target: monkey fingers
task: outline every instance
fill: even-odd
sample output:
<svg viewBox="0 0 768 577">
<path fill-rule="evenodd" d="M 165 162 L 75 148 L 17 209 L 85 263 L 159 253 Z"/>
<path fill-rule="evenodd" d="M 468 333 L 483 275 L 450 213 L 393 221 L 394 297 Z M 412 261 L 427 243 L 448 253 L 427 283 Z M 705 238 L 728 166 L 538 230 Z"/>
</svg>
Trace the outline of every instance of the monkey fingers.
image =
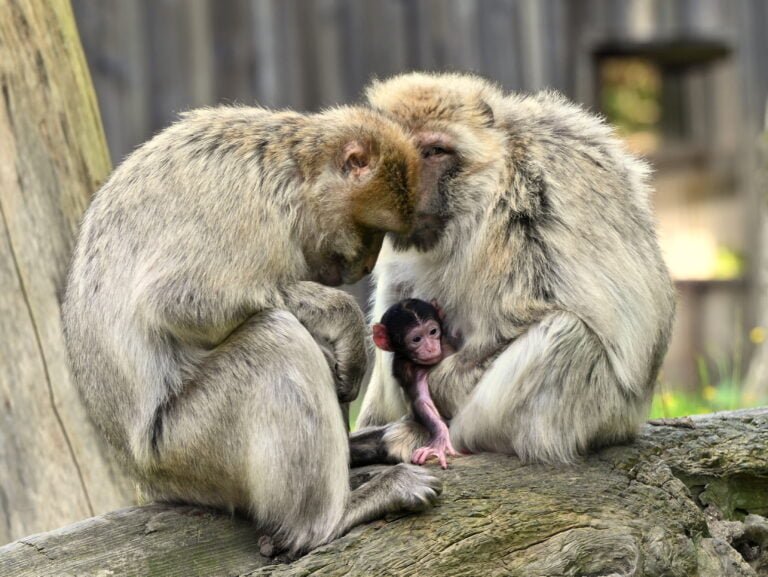
<svg viewBox="0 0 768 577">
<path fill-rule="evenodd" d="M 442 469 L 448 469 L 447 456 L 455 457 L 460 455 L 454 448 L 451 443 L 450 439 L 447 435 L 443 436 L 441 435 L 431 441 L 428 445 L 419 448 L 414 451 L 411 458 L 412 464 L 422 465 L 432 458 L 437 458 Z"/>
</svg>

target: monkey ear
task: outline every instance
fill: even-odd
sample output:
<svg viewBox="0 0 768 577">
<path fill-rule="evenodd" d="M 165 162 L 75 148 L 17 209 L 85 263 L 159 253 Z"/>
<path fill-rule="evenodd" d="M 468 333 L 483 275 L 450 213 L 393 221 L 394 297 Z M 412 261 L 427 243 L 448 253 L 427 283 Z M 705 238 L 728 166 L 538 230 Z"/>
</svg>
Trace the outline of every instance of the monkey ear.
<svg viewBox="0 0 768 577">
<path fill-rule="evenodd" d="M 342 167 L 344 174 L 353 176 L 358 178 L 370 172 L 370 156 L 368 148 L 361 141 L 356 140 L 348 142 L 343 148 Z"/>
<path fill-rule="evenodd" d="M 382 350 L 388 352 L 392 352 L 392 348 L 389 339 L 386 327 L 383 323 L 377 323 L 372 326 L 373 332 L 373 340 L 376 346 Z"/>
</svg>

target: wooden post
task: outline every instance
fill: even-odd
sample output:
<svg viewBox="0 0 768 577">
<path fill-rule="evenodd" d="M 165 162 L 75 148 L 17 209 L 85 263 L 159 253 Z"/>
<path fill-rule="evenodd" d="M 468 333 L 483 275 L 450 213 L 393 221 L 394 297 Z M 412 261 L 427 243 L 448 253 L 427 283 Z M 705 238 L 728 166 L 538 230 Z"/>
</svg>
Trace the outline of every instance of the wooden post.
<svg viewBox="0 0 768 577">
<path fill-rule="evenodd" d="M 78 223 L 89 197 L 110 172 L 110 163 L 91 82 L 68 0 L 0 0 L 0 335 L 0 543 L 132 503 L 132 488 L 113 462 L 86 415 L 71 380 L 61 328 L 59 303 Z"/>
</svg>

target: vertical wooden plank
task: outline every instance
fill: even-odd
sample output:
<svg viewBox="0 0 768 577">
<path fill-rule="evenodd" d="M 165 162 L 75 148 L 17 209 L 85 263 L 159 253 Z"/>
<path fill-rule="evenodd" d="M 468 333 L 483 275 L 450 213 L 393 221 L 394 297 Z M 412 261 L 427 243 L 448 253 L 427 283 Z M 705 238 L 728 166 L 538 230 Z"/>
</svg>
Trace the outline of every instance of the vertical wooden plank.
<svg viewBox="0 0 768 577">
<path fill-rule="evenodd" d="M 321 69 L 325 64 L 318 52 L 318 42 L 321 34 L 328 32 L 326 28 L 320 29 L 320 23 L 316 20 L 318 6 L 316 1 L 307 3 L 302 0 L 294 0 L 291 24 L 296 35 L 295 52 L 291 65 L 300 69 L 300 83 L 302 94 L 302 109 L 309 111 L 318 110 L 320 99 L 320 80 L 323 73 Z"/>
<path fill-rule="evenodd" d="M 462 0 L 450 0 L 447 23 L 447 27 L 444 31 L 448 65 L 451 68 L 467 71 L 478 71 L 480 67 L 479 32 L 478 13 L 482 8 L 482 3 L 472 2 L 466 2 Z"/>
<path fill-rule="evenodd" d="M 483 5 L 483 9 L 480 14 L 480 51 L 483 64 L 482 73 L 496 80 L 507 89 L 520 89 L 522 85 L 521 70 L 521 60 L 526 56 L 520 53 L 518 41 L 520 22 L 517 17 L 516 4 L 513 0 L 486 0 Z"/>
<path fill-rule="evenodd" d="M 176 119 L 178 113 L 187 109 L 214 103 L 212 43 L 212 33 L 209 18 L 209 0 L 146 0 L 147 24 L 149 34 L 149 54 L 151 70 L 152 115 L 152 128 L 156 130 L 166 126 Z"/>
<path fill-rule="evenodd" d="M 445 25 L 446 11 L 436 6 L 441 0 L 424 0 L 414 4 L 416 8 L 414 13 L 418 27 L 417 35 L 415 42 L 418 52 L 419 67 L 425 70 L 440 70 L 445 63 L 445 48 L 441 45 L 439 35 L 435 32 Z"/>
<path fill-rule="evenodd" d="M 409 0 L 388 0 L 384 1 L 370 0 L 365 0 L 366 5 L 365 32 L 367 61 L 369 62 L 369 77 L 385 78 L 409 69 L 408 60 L 409 51 L 415 42 L 414 38 L 407 34 L 406 21 L 408 15 L 406 3 Z"/>
<path fill-rule="evenodd" d="M 116 164 L 135 147 L 151 135 L 149 77 L 144 5 L 140 2 L 126 2 L 119 0 L 102 0 L 96 4 L 89 0 L 74 0 L 73 5 L 83 45 L 90 68 L 99 103 L 112 161 Z"/>
<path fill-rule="evenodd" d="M 546 0 L 546 5 L 544 10 L 541 33 L 547 72 L 544 77 L 545 86 L 566 94 L 570 93 L 567 81 L 567 70 L 575 65 L 575 55 L 568 48 L 569 31 L 567 30 L 568 22 L 566 15 L 566 0 Z"/>
<path fill-rule="evenodd" d="M 543 7 L 546 5 L 540 0 L 519 0 L 520 11 L 518 24 L 521 41 L 522 87 L 528 91 L 538 91 L 545 87 L 545 77 L 549 71 L 546 67 L 547 61 L 545 60 L 543 42 L 549 42 L 554 31 L 544 29 Z"/>
<path fill-rule="evenodd" d="M 59 302 L 79 220 L 91 194 L 108 175 L 110 164 L 93 89 L 69 2 L 57 0 L 0 0 L 0 193 L 0 330 L 5 337 L 0 346 L 0 542 L 49 529 L 131 503 L 132 490 L 86 414 L 70 374 L 61 324 Z"/>
<path fill-rule="evenodd" d="M 475 70 L 479 68 L 477 4 L 458 0 L 427 0 L 418 3 L 420 28 L 418 41 L 420 58 L 424 68 L 438 70 Z"/>
<path fill-rule="evenodd" d="M 338 0 L 317 0 L 306 6 L 307 20 L 304 25 L 313 28 L 312 43 L 305 42 L 304 53 L 306 58 L 311 58 L 311 65 L 315 73 L 313 80 L 315 84 L 312 101 L 308 103 L 310 108 L 315 109 L 341 103 L 350 100 L 344 93 L 343 70 L 341 64 L 341 24 L 340 13 L 341 7 Z"/>
<path fill-rule="evenodd" d="M 566 83 L 571 97 L 596 111 L 599 107 L 599 95 L 597 94 L 595 65 L 593 53 L 611 25 L 609 15 L 605 13 L 606 3 L 602 0 L 573 0 L 566 4 L 566 18 L 568 33 L 568 42 L 567 46 L 570 56 L 569 66 L 566 71 Z"/>
<path fill-rule="evenodd" d="M 229 0 L 211 5 L 210 13 L 213 68 L 213 99 L 218 102 L 237 102 L 245 104 L 252 104 L 254 97 L 254 89 L 252 81 L 255 57 L 253 48 L 254 34 L 252 11 L 252 3 L 248 0 Z"/>
<path fill-rule="evenodd" d="M 367 3 L 363 0 L 340 0 L 340 19 L 343 30 L 342 49 L 342 66 L 345 73 L 343 90 L 345 98 L 353 100 L 360 95 L 362 89 L 366 84 L 370 75 L 368 65 L 369 41 L 365 24 L 367 9 Z"/>
<path fill-rule="evenodd" d="M 302 0 L 278 0 L 274 6 L 274 25 L 277 31 L 275 56 L 279 72 L 278 77 L 279 94 L 277 101 L 278 106 L 287 106 L 300 110 L 306 109 L 306 80 L 307 64 L 301 57 L 301 40 L 300 35 L 305 32 L 301 27 L 299 13 L 300 5 Z"/>
<path fill-rule="evenodd" d="M 281 0 L 254 0 L 251 5 L 251 21 L 254 32 L 254 70 L 252 83 L 257 101 L 265 106 L 272 107 L 278 106 L 280 98 L 280 91 L 278 61 L 277 57 L 278 51 L 275 6 Z"/>
</svg>

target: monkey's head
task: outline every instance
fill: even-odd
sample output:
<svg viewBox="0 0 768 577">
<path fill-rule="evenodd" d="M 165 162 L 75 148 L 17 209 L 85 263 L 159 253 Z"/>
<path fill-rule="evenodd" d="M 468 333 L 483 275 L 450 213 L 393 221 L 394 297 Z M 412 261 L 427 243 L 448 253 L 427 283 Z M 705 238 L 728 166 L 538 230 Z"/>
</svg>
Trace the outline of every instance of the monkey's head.
<svg viewBox="0 0 768 577">
<path fill-rule="evenodd" d="M 433 193 L 434 187 L 421 187 L 421 164 L 418 152 L 402 127 L 378 113 L 364 108 L 340 107 L 312 116 L 313 134 L 296 145 L 312 208 L 309 212 L 313 221 L 306 229 L 314 232 L 313 237 L 305 240 L 305 256 L 311 269 L 317 273 L 317 280 L 328 285 L 354 282 L 373 270 L 385 233 L 391 233 L 424 245 L 434 243 L 437 237 L 439 223 L 437 215 L 429 212 L 436 204 L 425 195 Z"/>
<path fill-rule="evenodd" d="M 497 128 L 497 115 L 493 112 L 503 107 L 503 94 L 496 86 L 479 77 L 463 74 L 443 74 L 409 73 L 381 81 L 374 81 L 366 90 L 366 96 L 371 106 L 405 128 L 419 152 L 421 185 L 425 190 L 424 196 L 431 204 L 424 207 L 424 211 L 438 220 L 437 231 L 452 227 L 454 219 L 463 215 L 472 215 L 486 208 L 489 200 L 484 196 L 492 186 L 505 162 L 505 132 Z M 396 248 L 428 248 L 412 237 L 396 237 Z"/>
<path fill-rule="evenodd" d="M 382 317 L 381 322 L 373 325 L 373 339 L 376 346 L 383 350 L 388 351 L 409 359 L 415 363 L 426 366 L 437 364 L 442 358 L 442 351 L 441 340 L 442 328 L 438 311 L 434 305 L 419 299 L 407 299 L 397 303 L 389 308 Z"/>
</svg>

